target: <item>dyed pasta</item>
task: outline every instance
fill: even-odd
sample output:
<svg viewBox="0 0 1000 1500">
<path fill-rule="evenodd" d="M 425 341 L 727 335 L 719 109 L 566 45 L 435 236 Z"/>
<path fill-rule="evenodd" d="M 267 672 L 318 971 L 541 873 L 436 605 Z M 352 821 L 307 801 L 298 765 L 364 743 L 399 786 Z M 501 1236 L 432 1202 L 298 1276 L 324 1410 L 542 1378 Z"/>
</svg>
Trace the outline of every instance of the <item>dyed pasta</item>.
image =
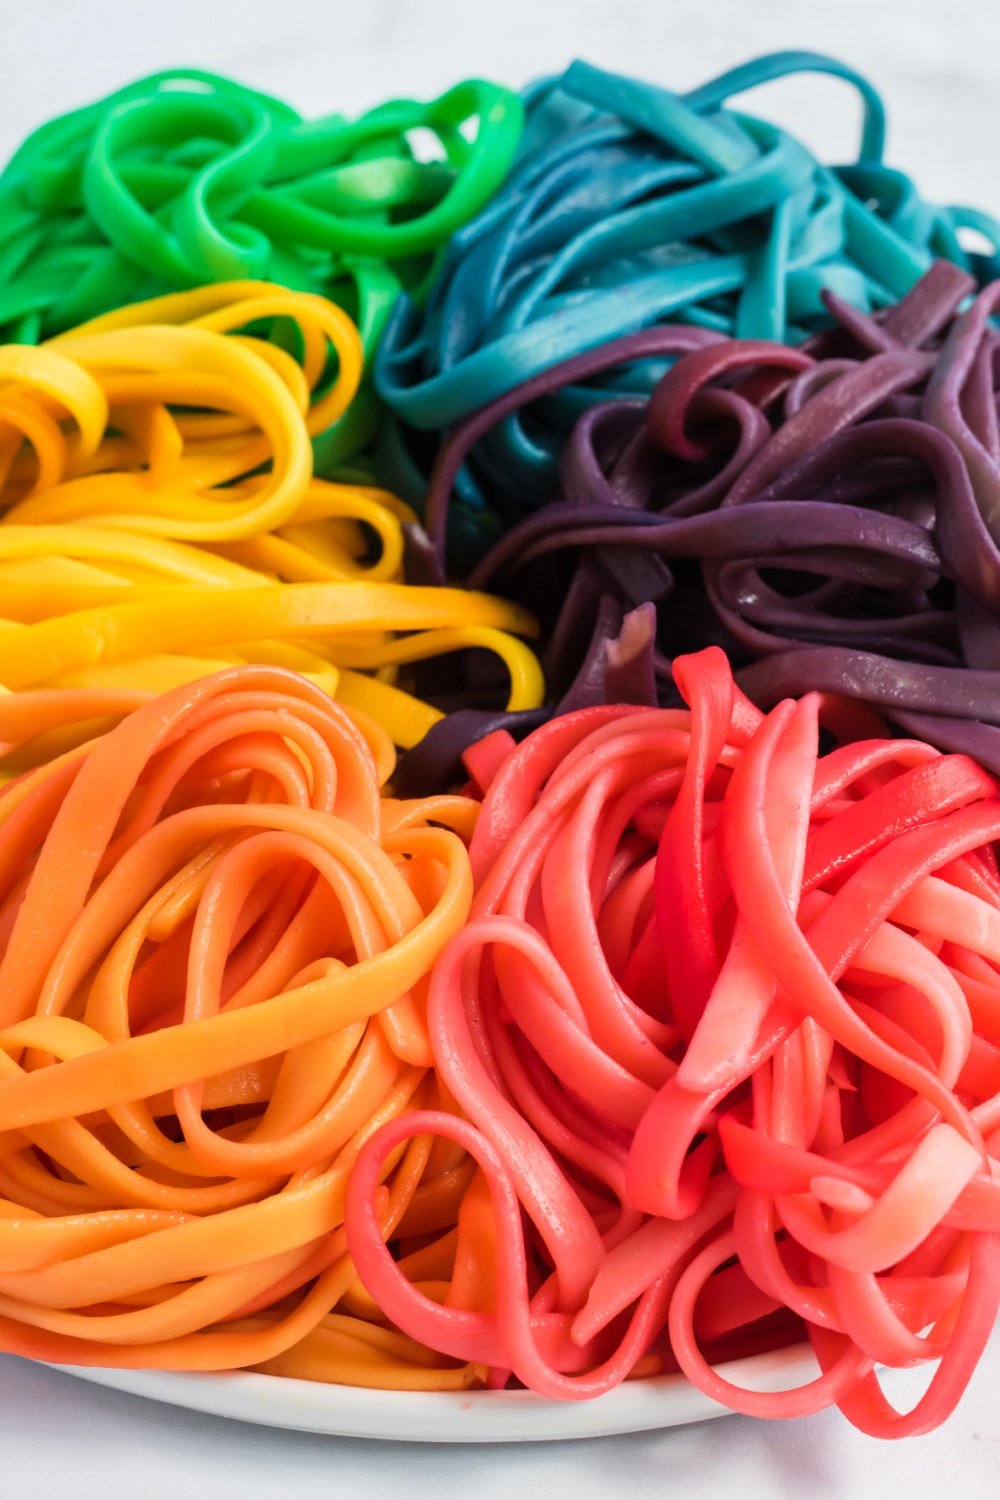
<svg viewBox="0 0 1000 1500">
<path fill-rule="evenodd" d="M 470 584 L 533 600 L 543 615 L 543 664 L 553 703 L 569 709 L 593 701 L 675 702 L 670 657 L 713 641 L 727 649 L 743 690 L 762 707 L 815 688 L 848 696 L 874 708 L 903 732 L 972 755 L 994 773 L 1000 771 L 1000 446 L 997 436 L 994 311 L 1000 286 L 994 282 L 964 307 L 974 283 L 956 268 L 940 261 L 902 302 L 875 319 L 830 299 L 839 326 L 803 348 L 723 338 L 706 330 L 652 329 L 553 368 L 458 428 L 442 456 L 426 512 L 429 535 L 442 556 L 454 477 L 473 445 L 517 408 L 606 369 L 629 367 L 641 351 L 675 360 L 648 402 L 603 403 L 581 418 L 561 458 L 561 495 L 508 532 L 470 575 Z M 447 773 L 462 743 L 498 723 L 495 716 L 472 715 L 436 729 L 410 767 L 411 785 Z"/>
<path fill-rule="evenodd" d="M 0 346 L 0 681 L 6 687 L 124 687 L 154 692 L 243 659 L 303 671 L 333 695 L 380 720 L 403 746 L 419 741 L 441 713 L 406 690 L 405 674 L 414 660 L 473 647 L 493 653 L 507 672 L 511 707 L 530 708 L 541 700 L 542 680 L 532 652 L 511 634 L 531 632 L 531 620 L 519 607 L 450 589 L 408 589 L 401 580 L 408 508 L 384 490 L 314 478 L 310 436 L 328 430 L 349 409 L 362 370 L 359 336 L 345 313 L 323 298 L 259 283 L 234 283 L 171 296 L 106 315 L 39 347 Z M 246 331 L 278 323 L 294 331 L 299 358 Z"/>
<path fill-rule="evenodd" d="M 367 729 L 371 745 L 344 711 L 301 677 L 266 667 L 240 667 L 180 688 L 130 712 L 117 727 L 8 786 L 0 799 L 0 1348 L 38 1358 L 76 1363 L 208 1370 L 263 1365 L 324 1380 L 430 1389 L 466 1387 L 483 1373 L 413 1344 L 370 1315 L 346 1254 L 343 1218 L 345 1178 L 363 1140 L 381 1123 L 442 1099 L 431 1064 L 423 1007 L 428 971 L 445 940 L 460 930 L 472 892 L 466 841 L 477 810 L 470 800 L 442 797 L 415 804 L 382 799 L 380 784 L 393 765 L 387 737 Z M 425 1139 L 394 1153 L 377 1194 L 383 1230 L 416 1235 L 431 1203 L 448 1221 L 456 1162 Z M 81 691 L 59 695 L 27 692 L 0 699 L 0 737 L 6 749 L 51 728 L 53 711 L 92 723 L 112 706 L 107 694 Z"/>
<path fill-rule="evenodd" d="M 429 1030 L 437 1071 L 466 1118 L 422 1109 L 387 1123 L 362 1148 L 347 1191 L 347 1243 L 365 1286 L 399 1328 L 455 1359 L 486 1363 L 495 1386 L 513 1378 L 548 1398 L 595 1397 L 654 1356 L 736 1411 L 768 1417 L 801 1415 L 835 1403 L 866 1433 L 899 1437 L 936 1426 L 957 1403 L 1000 1307 L 1000 1186 L 994 1160 L 1000 1140 L 1000 887 L 993 841 L 1000 835 L 998 785 L 971 761 L 912 740 L 852 739 L 849 704 L 817 694 L 781 702 L 765 718 L 737 689 L 722 651 L 713 648 L 673 664 L 688 709 L 598 706 L 552 720 L 517 748 L 504 734 L 476 745 L 468 764 L 485 797 L 470 850 L 477 889 L 468 923 L 437 960 L 430 985 Z M 383 1247 L 374 1192 L 387 1155 L 428 1131 L 463 1146 L 478 1162 L 479 1216 L 489 1224 L 489 1274 L 432 1300 L 411 1283 Z M 793 1340 L 806 1330 L 820 1366 L 815 1380 L 789 1393 L 743 1391 L 711 1368 L 719 1360 Z M 927 1392 L 909 1415 L 894 1413 L 877 1383 L 874 1367 L 941 1359 Z M 819 755 L 820 724 L 842 743 Z"/>
<path fill-rule="evenodd" d="M 405 99 L 387 101 L 351 122 L 338 114 L 305 121 L 288 104 L 219 75 L 189 70 L 155 74 L 41 127 L 22 144 L 0 176 L 0 340 L 31 344 L 125 304 L 208 283 L 264 279 L 327 296 L 347 310 L 359 326 L 367 362 L 372 356 L 394 301 L 403 286 L 419 297 L 450 234 L 485 205 L 506 174 L 520 137 L 524 112 L 517 94 L 489 82 L 467 79 L 428 103 Z M 316 437 L 317 468 L 324 474 L 335 472 L 369 446 L 380 425 L 379 405 L 367 380 L 346 418 Z"/>
<path fill-rule="evenodd" d="M 543 80 L 528 90 L 525 135 L 515 170 L 488 206 L 454 236 L 427 300 L 400 298 L 378 354 L 377 386 L 398 420 L 381 439 L 381 479 L 418 507 L 426 489 L 428 460 L 446 430 L 552 366 L 640 328 L 678 319 L 728 335 L 796 341 L 829 321 L 821 294 L 828 288 L 864 311 L 881 308 L 905 294 L 934 256 L 946 256 L 984 281 L 999 271 L 1000 225 L 973 210 L 930 208 L 911 182 L 883 162 L 885 119 L 880 97 L 866 80 L 837 61 L 812 53 L 782 52 L 739 66 L 683 96 L 578 61 L 560 78 Z M 462 556 L 479 556 L 491 538 L 550 496 L 560 447 L 582 411 L 611 396 L 647 397 L 665 367 L 655 349 L 556 390 L 526 412 L 514 411 L 476 443 L 458 476 L 451 537 Z M 798 141 L 765 121 L 733 110 L 728 101 L 754 87 L 794 72 L 833 74 L 859 92 L 865 118 L 856 162 L 844 169 L 823 167 Z M 978 229 L 992 246 L 988 256 L 967 256 L 957 234 L 965 225 Z"/>
<path fill-rule="evenodd" d="M 974 209 L 932 208 L 883 160 L 884 110 L 868 81 L 831 59 L 796 51 L 758 59 L 682 96 L 580 63 L 524 94 L 469 80 L 427 104 L 392 100 L 358 118 L 305 121 L 282 102 L 205 72 L 161 73 L 41 127 L 0 174 L 0 689 L 0 1350 L 65 1364 L 231 1370 L 407 1390 L 521 1389 L 554 1399 L 592 1398 L 625 1380 L 675 1370 L 737 1412 L 783 1418 L 837 1405 L 864 1432 L 894 1438 L 934 1428 L 958 1401 L 1000 1312 L 1000 341 L 1000 226 Z M 857 161 L 836 170 L 731 99 L 798 70 L 846 80 L 864 105 Z M 792 1392 L 745 1391 L 719 1365 L 808 1338 L 817 1376 Z M 892 1409 L 875 1369 L 939 1362 L 913 1412 Z"/>
<path fill-rule="evenodd" d="M 461 82 L 427 105 L 410 100 L 387 101 L 352 122 L 337 114 L 307 122 L 286 103 L 221 76 L 190 70 L 153 74 L 95 103 L 48 122 L 22 143 L 0 176 L 0 331 L 16 342 L 35 342 L 125 303 L 210 282 L 265 278 L 332 297 L 357 312 L 366 342 L 373 340 L 400 285 L 417 286 L 427 275 L 433 254 L 466 219 L 482 208 L 506 174 L 520 135 L 523 109 L 517 96 L 501 86 L 475 80 Z M 434 144 L 421 161 L 412 152 L 413 132 L 424 132 Z"/>
<path fill-rule="evenodd" d="M 358 330 L 344 312 L 325 299 L 261 282 L 234 282 L 176 294 L 105 314 L 37 348 L 7 345 L 0 356 L 4 401 L 4 468 L 0 504 L 16 519 L 52 521 L 91 517 L 143 533 L 213 543 L 241 541 L 293 521 L 302 490 L 313 475 L 309 440 L 345 415 L 358 389 L 363 364 Z M 248 332 L 290 323 L 300 347 L 299 359 Z M 262 480 L 248 477 L 265 464 L 269 470 Z M 63 431 L 59 421 L 69 419 L 75 431 Z"/>
</svg>

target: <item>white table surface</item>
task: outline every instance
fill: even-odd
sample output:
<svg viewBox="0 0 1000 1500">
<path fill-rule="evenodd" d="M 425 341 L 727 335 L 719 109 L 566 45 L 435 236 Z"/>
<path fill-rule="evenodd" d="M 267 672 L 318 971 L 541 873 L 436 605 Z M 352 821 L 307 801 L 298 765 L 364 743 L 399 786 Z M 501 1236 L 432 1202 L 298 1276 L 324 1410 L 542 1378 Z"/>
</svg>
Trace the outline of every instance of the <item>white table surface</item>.
<svg viewBox="0 0 1000 1500">
<path fill-rule="evenodd" d="M 913 173 L 928 197 L 1000 210 L 1000 4 L 991 0 L 575 0 L 192 0 L 0 0 L 0 157 L 36 123 L 153 69 L 185 64 L 226 71 L 291 99 L 304 113 L 357 109 L 395 93 L 428 94 L 474 72 L 515 83 L 561 67 L 576 54 L 682 88 L 756 52 L 794 46 L 835 52 L 874 78 L 890 110 L 890 159 Z M 73 1500 L 164 1500 L 197 1495 L 215 1500 L 272 1500 L 397 1492 L 407 1500 L 485 1500 L 511 1496 L 608 1500 L 612 1495 L 665 1493 L 683 1500 L 861 1500 L 898 1494 L 916 1500 L 957 1492 L 964 1500 L 985 1500 L 1000 1494 L 1000 1339 L 995 1339 L 959 1411 L 945 1428 L 927 1438 L 889 1445 L 863 1438 L 833 1413 L 776 1426 L 736 1417 L 645 1436 L 560 1444 L 470 1448 L 365 1443 L 291 1434 L 187 1413 L 95 1387 L 15 1359 L 0 1356 L 0 1500 L 58 1496 Z M 843 86 L 820 79 L 778 86 L 759 104 L 833 160 L 849 156 L 857 134 L 857 105 Z"/>
</svg>

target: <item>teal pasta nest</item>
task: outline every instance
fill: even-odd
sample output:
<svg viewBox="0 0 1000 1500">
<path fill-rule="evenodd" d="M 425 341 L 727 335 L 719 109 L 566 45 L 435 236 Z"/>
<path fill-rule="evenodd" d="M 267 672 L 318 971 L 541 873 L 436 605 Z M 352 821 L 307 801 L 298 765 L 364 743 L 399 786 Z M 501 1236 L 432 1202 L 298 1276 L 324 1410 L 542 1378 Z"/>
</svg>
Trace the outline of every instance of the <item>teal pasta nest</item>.
<svg viewBox="0 0 1000 1500">
<path fill-rule="evenodd" d="M 903 296 L 936 257 L 952 260 L 983 283 L 1000 272 L 1000 227 L 977 210 L 933 207 L 923 201 L 908 177 L 884 164 L 885 115 L 879 96 L 866 79 L 830 58 L 787 51 L 736 68 L 683 96 L 577 62 L 559 79 L 542 81 L 527 90 L 525 131 L 515 169 L 489 205 L 454 236 L 428 298 L 402 297 L 391 315 L 378 358 L 377 387 L 398 418 L 383 438 L 382 479 L 419 505 L 442 431 L 554 364 L 650 324 L 682 321 L 731 336 L 799 342 L 830 322 L 821 294 L 828 289 L 859 309 L 874 311 Z M 666 363 L 649 357 L 567 389 L 500 423 L 473 451 L 459 478 L 452 527 L 455 544 L 468 557 L 552 492 L 557 453 L 576 419 L 592 402 L 614 396 L 647 398 Z M 732 109 L 727 101 L 755 86 L 800 71 L 833 74 L 855 87 L 863 103 L 863 127 L 856 161 L 837 169 L 821 164 L 800 142 L 768 122 Z M 968 228 L 985 235 L 993 251 L 970 255 L 961 243 Z"/>
</svg>

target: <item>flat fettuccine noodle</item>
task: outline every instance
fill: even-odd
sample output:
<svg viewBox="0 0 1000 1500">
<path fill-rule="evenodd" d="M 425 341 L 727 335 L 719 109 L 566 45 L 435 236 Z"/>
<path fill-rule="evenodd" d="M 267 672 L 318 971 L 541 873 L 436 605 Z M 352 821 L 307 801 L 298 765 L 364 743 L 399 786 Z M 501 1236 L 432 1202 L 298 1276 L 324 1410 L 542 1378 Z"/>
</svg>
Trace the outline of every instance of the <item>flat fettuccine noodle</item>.
<svg viewBox="0 0 1000 1500">
<path fill-rule="evenodd" d="M 404 804 L 383 796 L 380 781 L 392 767 L 392 746 L 375 732 L 375 754 L 347 713 L 306 680 L 276 669 L 244 666 L 201 679 L 136 708 L 110 732 L 8 785 L 0 802 L 0 1347 L 39 1358 L 80 1363 L 212 1370 L 272 1362 L 288 1372 L 356 1384 L 434 1389 L 465 1387 L 484 1376 L 474 1362 L 452 1362 L 390 1329 L 357 1287 L 342 1228 L 346 1177 L 362 1143 L 376 1128 L 413 1108 L 446 1103 L 430 1067 L 424 996 L 432 960 L 467 916 L 472 884 L 467 848 L 477 804 L 455 796 Z M 453 1226 L 468 1176 L 462 1152 L 434 1147 L 427 1137 L 392 1155 L 378 1192 L 383 1229 L 398 1238 Z M 0 699 L 0 737 L 8 745 L 49 723 L 52 695 L 28 692 Z M 450 1272 L 454 1249 L 446 1233 L 417 1278 L 427 1290 Z M 103 704 L 70 692 L 79 712 L 93 715 Z"/>
<path fill-rule="evenodd" d="M 414 745 L 442 715 L 408 688 L 407 666 L 431 656 L 475 647 L 498 656 L 509 677 L 508 707 L 529 708 L 542 701 L 542 679 L 533 654 L 516 636 L 533 631 L 531 617 L 516 605 L 457 590 L 403 588 L 404 527 L 416 519 L 401 500 L 368 484 L 325 481 L 314 476 L 311 441 L 348 411 L 361 375 L 361 341 L 347 314 L 319 296 L 248 281 L 170 295 L 110 313 L 39 347 L 0 347 L 0 683 L 7 687 L 126 688 L 154 693 L 228 665 L 250 662 L 290 667 L 384 725 L 401 747 Z"/>
</svg>

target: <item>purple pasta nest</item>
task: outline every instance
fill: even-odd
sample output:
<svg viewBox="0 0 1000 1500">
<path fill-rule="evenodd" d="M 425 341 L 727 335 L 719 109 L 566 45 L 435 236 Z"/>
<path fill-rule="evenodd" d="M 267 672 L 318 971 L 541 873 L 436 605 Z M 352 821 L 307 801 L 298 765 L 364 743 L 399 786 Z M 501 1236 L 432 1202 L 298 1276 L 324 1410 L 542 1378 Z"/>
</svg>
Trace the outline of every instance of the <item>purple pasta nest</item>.
<svg viewBox="0 0 1000 1500">
<path fill-rule="evenodd" d="M 600 701 L 673 702 L 672 656 L 715 642 L 730 652 L 741 688 L 762 707 L 815 688 L 859 701 L 899 729 L 946 749 L 964 751 L 1000 774 L 1000 333 L 991 318 L 1000 301 L 1000 281 L 976 295 L 969 276 L 939 261 L 897 306 L 871 317 L 828 297 L 837 326 L 798 348 L 762 341 L 733 340 L 686 326 L 646 330 L 565 362 L 520 386 L 461 425 L 441 453 L 428 498 L 426 535 L 412 549 L 416 573 L 444 577 L 447 508 L 455 476 L 471 445 L 514 410 L 649 353 L 675 360 L 649 401 L 608 400 L 581 417 L 561 456 L 559 494 L 498 541 L 467 582 L 522 599 L 541 615 L 550 714 Z M 449 714 L 408 758 L 402 774 L 411 787 L 448 773 L 466 744 L 493 728 L 528 729 L 540 718 L 465 710 Z"/>
</svg>

